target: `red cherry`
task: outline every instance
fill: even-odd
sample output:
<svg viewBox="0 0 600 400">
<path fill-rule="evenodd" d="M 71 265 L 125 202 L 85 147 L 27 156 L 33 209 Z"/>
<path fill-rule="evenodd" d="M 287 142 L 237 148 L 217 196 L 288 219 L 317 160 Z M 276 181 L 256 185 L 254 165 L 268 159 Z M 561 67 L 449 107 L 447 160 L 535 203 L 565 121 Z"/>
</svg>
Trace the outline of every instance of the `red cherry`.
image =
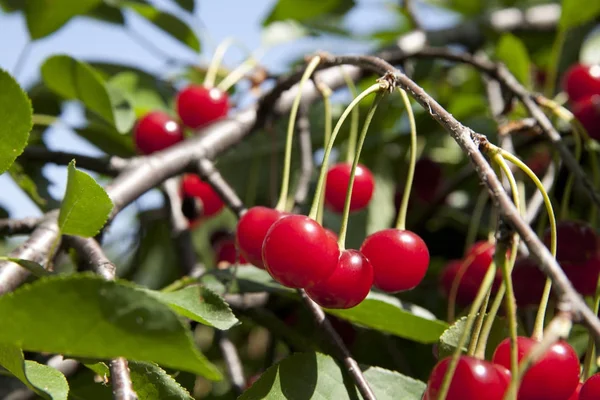
<svg viewBox="0 0 600 400">
<path fill-rule="evenodd" d="M 581 388 L 579 395 L 579 400 L 596 400 L 600 399 L 600 373 L 596 373 L 586 380 L 586 381 Z"/>
<path fill-rule="evenodd" d="M 218 241 L 214 247 L 215 257 L 217 264 L 224 262 L 231 264 L 235 264 L 236 260 L 237 253 L 234 239 L 228 238 Z M 244 264 L 247 262 L 244 257 L 240 255 L 238 260 L 240 264 Z"/>
<path fill-rule="evenodd" d="M 600 140 L 600 95 L 594 95 L 577 101 L 572 107 L 573 114 L 585 128 L 592 139 Z"/>
<path fill-rule="evenodd" d="M 518 396 L 519 400 L 561 400 L 568 399 L 576 388 L 579 381 L 580 364 L 577 354 L 571 346 L 565 341 L 559 341 L 551 346 L 545 355 L 527 371 L 520 386 Z M 491 361 L 506 368 L 510 368 L 510 339 L 506 338 L 498 345 Z M 525 357 L 538 342 L 531 338 L 519 336 L 517 339 L 518 357 L 519 362 Z"/>
<path fill-rule="evenodd" d="M 363 254 L 356 250 L 344 250 L 341 254 L 336 268 L 332 274 L 326 279 L 305 290 L 310 298 L 323 307 L 329 308 L 344 309 L 354 307 L 363 301 L 368 294 L 373 283 L 373 268 Z"/>
<path fill-rule="evenodd" d="M 510 372 L 505 368 L 491 363 L 487 361 L 468 356 L 460 356 L 458 363 L 450 385 L 446 400 L 502 400 L 506 390 L 510 381 Z M 429 378 L 424 398 L 426 400 L 437 400 L 439 391 L 442 385 L 451 357 L 447 357 L 437 363 L 433 369 Z"/>
<path fill-rule="evenodd" d="M 154 111 L 144 115 L 137 123 L 133 130 L 134 142 L 138 151 L 144 154 L 148 154 L 165 149 L 183 140 L 183 134 L 180 126 L 172 117 L 165 113 L 160 111 Z"/>
<path fill-rule="evenodd" d="M 241 255 L 252 264 L 260 268 L 265 268 L 262 257 L 262 248 L 265 237 L 271 226 L 278 220 L 284 216 L 280 211 L 270 208 L 260 206 L 256 206 L 249 209 L 239 220 L 236 231 L 236 241 L 240 250 Z"/>
<path fill-rule="evenodd" d="M 574 102 L 586 97 L 598 94 L 600 94 L 600 65 L 588 65 L 576 64 L 572 66 L 565 72 L 562 84 L 569 97 L 570 101 Z"/>
<path fill-rule="evenodd" d="M 200 177 L 194 174 L 187 174 L 183 176 L 182 185 L 182 193 L 185 198 L 193 197 L 201 202 L 202 216 L 206 217 L 213 216 L 223 209 L 224 204 L 220 197 L 209 184 L 201 180 Z"/>
<path fill-rule="evenodd" d="M 515 263 L 512 275 L 512 280 L 515 297 L 518 306 L 523 306 L 538 305 L 542 296 L 545 284 L 546 278 L 539 268 L 534 260 L 529 258 L 518 258 Z"/>
<path fill-rule="evenodd" d="M 580 396 L 580 392 L 583 384 L 580 382 L 579 382 L 575 390 L 571 395 L 568 400 L 581 400 Z M 592 398 L 600 398 L 600 391 Z"/>
<path fill-rule="evenodd" d="M 328 236 L 333 240 L 337 242 L 339 239 L 338 235 L 333 230 L 326 228 L 325 229 L 325 230 Z"/>
<path fill-rule="evenodd" d="M 440 277 L 440 285 L 443 293 L 448 299 L 451 294 L 452 287 L 457 276 L 461 271 L 461 267 L 463 264 L 463 260 L 451 260 L 446 265 L 442 271 Z M 463 279 L 460 279 L 456 293 L 456 297 L 455 301 L 460 305 L 468 305 L 473 301 L 477 293 L 478 287 L 472 287 L 468 282 Z"/>
<path fill-rule="evenodd" d="M 415 167 L 413 190 L 418 199 L 426 203 L 432 202 L 442 182 L 443 172 L 440 164 L 427 157 L 423 157 L 416 162 Z"/>
<path fill-rule="evenodd" d="M 582 263 L 590 259 L 598 250 L 598 245 L 596 233 L 590 226 L 582 222 L 565 220 L 557 223 L 557 258 L 560 263 Z M 549 248 L 550 244 L 550 232 L 548 228 L 545 233 L 544 238 L 544 242 Z"/>
<path fill-rule="evenodd" d="M 226 116 L 229 110 L 228 95 L 217 88 L 209 88 L 199 85 L 190 85 L 178 93 L 176 101 L 176 105 L 178 114 L 184 124 L 192 129 L 196 129 Z"/>
<path fill-rule="evenodd" d="M 262 251 L 264 265 L 272 277 L 282 285 L 294 288 L 307 288 L 315 285 L 328 278 L 336 270 L 340 253 L 338 245 L 326 232 L 324 228 L 311 218 L 301 215 L 289 215 L 280 219 L 273 224 L 265 236 Z"/>
<path fill-rule="evenodd" d="M 374 285 L 385 292 L 395 292 L 412 289 L 420 283 L 426 274 L 430 259 L 427 245 L 418 235 L 410 231 L 394 229 L 386 229 L 374 233 L 367 237 L 361 247 L 360 251 L 370 262 L 373 267 L 374 277 Z"/>
<path fill-rule="evenodd" d="M 564 263 L 561 265 L 567 276 L 577 291 L 584 296 L 593 296 L 595 293 L 599 274 L 600 276 L 600 255 L 594 254 L 590 259 L 583 263 L 579 264 L 574 264 Z"/>
<path fill-rule="evenodd" d="M 325 197 L 326 205 L 332 210 L 339 213 L 343 212 L 346 195 L 350 179 L 351 167 L 351 163 L 339 163 L 330 168 L 327 174 Z M 358 163 L 356 170 L 350 205 L 350 211 L 356 211 L 364 209 L 368 204 L 374 192 L 374 177 L 368 168 Z"/>
</svg>

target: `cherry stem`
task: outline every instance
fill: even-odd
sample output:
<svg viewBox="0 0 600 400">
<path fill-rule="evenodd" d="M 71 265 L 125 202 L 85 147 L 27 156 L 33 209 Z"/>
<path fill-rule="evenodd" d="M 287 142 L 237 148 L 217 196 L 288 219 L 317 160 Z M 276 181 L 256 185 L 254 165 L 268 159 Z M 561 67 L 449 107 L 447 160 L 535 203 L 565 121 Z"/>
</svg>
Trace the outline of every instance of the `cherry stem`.
<svg viewBox="0 0 600 400">
<path fill-rule="evenodd" d="M 465 323 L 464 329 L 458 341 L 456 348 L 448 365 L 448 367 L 438 394 L 437 400 L 445 400 L 463 348 L 465 345 L 467 337 L 473 326 L 475 318 L 493 282 L 496 271 L 496 267 L 493 262 L 485 275 L 485 276 L 474 301 L 471 306 L 470 310 Z"/>
<path fill-rule="evenodd" d="M 340 249 L 344 249 L 351 203 L 353 186 L 355 178 L 356 169 L 359 162 L 360 155 L 369 127 L 377 109 L 385 93 L 384 91 L 379 91 L 374 98 L 365 120 L 362 130 L 357 142 L 356 153 L 353 160 L 351 170 L 344 206 L 341 225 L 339 233 L 338 244 Z"/>
<path fill-rule="evenodd" d="M 358 135 L 360 112 L 359 107 L 352 109 L 350 130 L 346 157 L 346 161 L 349 163 L 353 161 L 354 156 L 356 152 L 356 148 Z M 351 94 L 354 99 L 358 94 L 358 92 L 354 82 L 344 68 L 340 68 L 342 75 Z"/>
<path fill-rule="evenodd" d="M 32 117 L 32 121 L 34 125 L 41 126 L 50 126 L 60 120 L 55 116 L 48 115 L 42 114 L 33 114 Z"/>
<path fill-rule="evenodd" d="M 317 87 L 321 94 L 323 98 L 324 108 L 324 131 L 324 142 L 323 149 L 326 148 L 331 136 L 332 130 L 332 122 L 331 101 L 330 99 L 332 92 L 330 88 L 321 82 L 317 83 Z M 319 201 L 318 211 L 316 219 L 317 222 L 322 225 L 323 221 L 324 206 L 325 200 L 325 195 L 326 180 L 323 184 L 323 190 L 320 196 Z"/>
<path fill-rule="evenodd" d="M 472 216 L 467 232 L 465 243 L 465 248 L 464 253 L 466 253 L 471 246 L 475 243 L 485 207 L 489 198 L 488 190 L 482 190 L 478 196 L 475 204 L 473 209 Z"/>
<path fill-rule="evenodd" d="M 258 61 L 254 57 L 250 57 L 228 74 L 216 87 L 223 92 L 226 92 L 232 87 L 245 77 L 246 74 L 256 67 Z"/>
<path fill-rule="evenodd" d="M 406 220 L 408 205 L 414 176 L 417 154 L 417 138 L 416 123 L 410 101 L 404 89 L 398 88 L 407 111 L 410 127 L 410 145 L 409 166 L 405 185 L 401 203 L 396 224 L 396 229 L 404 230 L 406 225 Z"/>
<path fill-rule="evenodd" d="M 481 307 L 477 316 L 467 351 L 467 355 L 474 356 L 480 336 L 482 329 L 491 294 L 491 291 L 488 291 Z"/>
<path fill-rule="evenodd" d="M 219 68 L 221 64 L 223 58 L 225 54 L 228 49 L 233 43 L 233 38 L 227 38 L 218 45 L 214 53 L 210 64 L 205 77 L 203 85 L 207 88 L 213 88 L 215 83 Z"/>
<path fill-rule="evenodd" d="M 296 96 L 293 102 L 288 123 L 285 146 L 284 165 L 281 189 L 278 201 L 275 208 L 279 211 L 285 211 L 288 198 L 291 164 L 293 137 L 294 129 L 298 112 L 300 105 L 303 88 L 305 84 L 316 69 L 321 60 L 320 56 L 316 56 L 310 61 L 299 82 Z"/>
<path fill-rule="evenodd" d="M 377 83 L 372 85 L 360 94 L 349 104 L 340 117 L 335 126 L 324 153 L 318 181 L 315 194 L 309 215 L 309 218 L 316 219 L 319 207 L 320 199 L 324 191 L 323 189 L 327 171 L 328 169 L 328 160 L 336 138 L 344 122 L 354 107 L 356 107 L 364 98 L 373 93 L 386 89 L 389 84 L 384 80 L 382 80 Z"/>
<path fill-rule="evenodd" d="M 455 318 L 456 306 L 456 300 L 460 283 L 470 264 L 474 260 L 475 256 L 480 254 L 480 253 L 468 255 L 462 262 L 452 283 L 451 288 L 448 295 L 449 298 L 447 310 L 447 321 L 450 323 L 454 322 Z"/>
<path fill-rule="evenodd" d="M 596 350 L 595 347 L 595 341 L 592 335 L 589 335 L 587 348 L 585 356 L 583 369 L 582 376 L 584 382 L 594 373 L 593 364 L 595 357 Z M 594 299 L 594 312 L 597 316 L 600 306 L 600 275 L 599 275 L 596 288 Z"/>
</svg>

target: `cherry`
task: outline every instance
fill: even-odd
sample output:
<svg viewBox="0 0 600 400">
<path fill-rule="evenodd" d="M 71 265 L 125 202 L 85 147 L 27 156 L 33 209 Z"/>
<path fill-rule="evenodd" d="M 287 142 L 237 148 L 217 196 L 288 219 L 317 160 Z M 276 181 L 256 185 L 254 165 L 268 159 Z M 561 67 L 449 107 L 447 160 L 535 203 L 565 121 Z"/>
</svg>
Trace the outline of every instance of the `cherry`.
<svg viewBox="0 0 600 400">
<path fill-rule="evenodd" d="M 600 373 L 596 373 L 586 380 L 586 381 L 582 386 L 579 395 L 579 400 L 595 400 L 600 399 Z"/>
<path fill-rule="evenodd" d="M 326 228 L 325 229 L 325 230 L 328 236 L 333 240 L 337 242 L 339 238 L 337 234 L 333 230 Z"/>
<path fill-rule="evenodd" d="M 229 110 L 228 95 L 217 88 L 209 88 L 199 85 L 191 84 L 177 94 L 176 105 L 178 114 L 184 124 L 192 129 L 196 129 L 226 116 Z"/>
<path fill-rule="evenodd" d="M 251 208 L 239 219 L 236 231 L 236 241 L 240 250 L 240 254 L 250 263 L 260 268 L 265 268 L 262 257 L 262 248 L 265 237 L 270 227 L 278 220 L 284 216 L 281 212 L 275 209 L 260 206 L 256 206 Z"/>
<path fill-rule="evenodd" d="M 374 285 L 381 290 L 388 292 L 395 292 L 412 289 L 420 283 L 426 274 L 430 259 L 427 245 L 418 235 L 408 230 L 386 229 L 374 233 L 367 237 L 361 247 L 360 251 L 370 262 L 373 267 L 374 277 Z"/>
<path fill-rule="evenodd" d="M 167 148 L 183 140 L 183 134 L 180 126 L 172 117 L 165 113 L 160 111 L 154 111 L 144 115 L 137 123 L 133 131 L 135 145 L 139 152 L 146 154 L 150 154 Z"/>
<path fill-rule="evenodd" d="M 562 267 L 565 273 L 577 291 L 584 296 L 593 296 L 595 293 L 599 275 L 600 275 L 600 255 L 594 254 L 590 259 L 583 263 L 579 264 L 562 263 Z"/>
<path fill-rule="evenodd" d="M 325 197 L 325 203 L 331 210 L 339 213 L 343 212 L 347 190 L 349 184 L 352 164 L 350 163 L 339 163 L 330 168 L 327 174 Z M 363 165 L 358 164 L 356 169 L 351 198 L 350 211 L 358 211 L 364 209 L 368 204 L 374 192 L 374 177 L 368 168 Z"/>
<path fill-rule="evenodd" d="M 373 268 L 363 254 L 356 250 L 345 250 L 341 252 L 338 264 L 333 273 L 326 279 L 305 290 L 310 298 L 323 307 L 328 308 L 345 309 L 354 307 L 363 301 L 368 294 L 373 283 Z"/>
<path fill-rule="evenodd" d="M 588 225 L 582 222 L 576 221 L 565 220 L 557 223 L 557 260 L 562 263 L 583 263 L 592 257 L 598 250 L 598 245 L 595 231 Z M 549 248 L 550 244 L 550 232 L 548 228 L 545 233 L 544 238 L 544 242 Z"/>
<path fill-rule="evenodd" d="M 432 202 L 442 182 L 443 172 L 440 164 L 427 157 L 423 157 L 416 162 L 415 167 L 413 190 L 414 195 L 420 200 L 426 203 Z"/>
<path fill-rule="evenodd" d="M 223 239 L 216 243 L 214 247 L 215 257 L 217 264 L 219 264 L 224 262 L 228 264 L 236 264 L 237 252 L 234 239 L 230 238 L 226 238 L 228 239 Z M 241 255 L 240 255 L 238 260 L 240 264 L 244 264 L 247 262 L 245 258 Z"/>
<path fill-rule="evenodd" d="M 182 193 L 184 200 L 192 198 L 200 201 L 201 211 L 201 215 L 205 217 L 213 216 L 222 210 L 224 206 L 224 203 L 220 197 L 209 184 L 201 180 L 200 177 L 194 174 L 185 174 L 182 181 Z"/>
<path fill-rule="evenodd" d="M 578 101 L 573 105 L 572 110 L 574 115 L 584 127 L 592 139 L 600 140 L 600 94 L 585 98 Z"/>
<path fill-rule="evenodd" d="M 540 270 L 534 260 L 529 258 L 518 258 L 515 263 L 512 275 L 513 288 L 516 300 L 518 306 L 525 306 L 538 305 L 541 299 L 545 285 L 546 277 Z"/>
<path fill-rule="evenodd" d="M 565 72 L 562 84 L 569 97 L 570 101 L 574 102 L 596 94 L 600 94 L 600 65 L 590 65 L 574 64 Z"/>
<path fill-rule="evenodd" d="M 274 279 L 283 285 L 294 288 L 308 288 L 328 278 L 335 270 L 338 264 L 340 253 L 338 245 L 326 232 L 324 228 L 311 218 L 301 215 L 287 215 L 274 223 L 266 234 L 262 249 L 263 261 L 267 270 Z"/>
<path fill-rule="evenodd" d="M 575 390 L 571 395 L 568 400 L 579 400 L 581 399 L 580 396 L 581 389 L 583 384 L 580 382 L 579 382 Z M 598 392 L 594 398 L 600 398 L 597 396 L 600 396 L 600 392 Z"/>
<path fill-rule="evenodd" d="M 510 373 L 506 368 L 491 363 L 487 361 L 468 356 L 460 356 L 445 400 L 478 400 L 482 399 L 491 400 L 502 400 L 510 381 Z M 451 357 L 447 357 L 438 362 L 433 369 L 429 378 L 426 391 L 425 390 L 424 400 L 437 400 L 439 391 L 442 385 Z"/>
<path fill-rule="evenodd" d="M 571 346 L 565 341 L 559 341 L 552 345 L 545 355 L 526 372 L 520 386 L 518 396 L 519 400 L 566 400 L 575 390 L 579 381 L 580 366 L 577 354 Z M 493 355 L 492 362 L 510 368 L 510 339 L 506 338 L 498 345 Z M 531 338 L 519 336 L 517 339 L 518 357 L 519 362 L 525 357 L 538 342 Z"/>
</svg>

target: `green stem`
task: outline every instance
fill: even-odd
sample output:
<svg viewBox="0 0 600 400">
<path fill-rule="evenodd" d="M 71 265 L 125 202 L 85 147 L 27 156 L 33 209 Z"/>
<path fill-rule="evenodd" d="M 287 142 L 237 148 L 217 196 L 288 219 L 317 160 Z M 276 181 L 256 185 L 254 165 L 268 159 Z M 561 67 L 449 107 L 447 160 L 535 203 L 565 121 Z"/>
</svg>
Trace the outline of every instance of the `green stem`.
<svg viewBox="0 0 600 400">
<path fill-rule="evenodd" d="M 42 114 L 33 114 L 32 119 L 32 121 L 34 125 L 43 126 L 50 126 L 52 125 L 59 120 L 59 118 L 55 116 L 48 115 Z"/>
<path fill-rule="evenodd" d="M 456 348 L 448 365 L 446 373 L 438 394 L 437 400 L 445 400 L 463 348 L 466 342 L 467 337 L 471 330 L 474 322 L 475 317 L 483 302 L 493 282 L 497 268 L 493 262 L 485 275 L 485 276 L 474 301 L 471 306 L 470 310 L 465 323 L 464 329 L 458 341 Z"/>
<path fill-rule="evenodd" d="M 344 122 L 354 107 L 355 107 L 366 97 L 371 94 L 383 89 L 386 89 L 384 81 L 372 85 L 360 94 L 349 104 L 340 117 L 334 129 L 326 147 L 323 158 L 315 194 L 309 215 L 310 218 L 315 219 L 318 211 L 320 201 L 320 197 L 324 191 L 323 188 L 325 180 L 329 158 L 335 140 Z"/>
<path fill-rule="evenodd" d="M 250 71 L 257 65 L 257 60 L 252 57 L 245 61 L 228 74 L 216 87 L 223 92 L 226 92 L 233 86 L 242 79 Z"/>
<path fill-rule="evenodd" d="M 409 166 L 405 186 L 396 224 L 396 229 L 403 230 L 405 229 L 408 204 L 413 181 L 417 155 L 417 140 L 416 123 L 410 101 L 405 91 L 399 88 L 398 88 L 407 111 L 410 127 L 410 145 Z"/>
<path fill-rule="evenodd" d="M 346 162 L 351 163 L 353 160 L 353 158 L 356 152 L 356 146 L 358 138 L 358 132 L 360 112 L 359 107 L 352 109 L 350 131 L 346 156 Z M 358 94 L 357 89 L 353 81 L 349 75 L 344 69 L 345 68 L 340 67 L 343 76 L 347 86 L 353 98 L 355 98 Z"/>
<path fill-rule="evenodd" d="M 324 124 L 325 133 L 324 131 L 324 142 L 323 149 L 326 148 L 331 136 L 332 130 L 332 123 L 331 100 L 330 100 L 332 93 L 331 89 L 327 86 L 320 82 L 316 85 L 323 98 L 325 119 Z M 323 221 L 324 207 L 325 200 L 326 180 L 323 184 L 323 190 L 321 194 L 319 199 L 319 203 L 316 221 L 322 225 Z"/>
<path fill-rule="evenodd" d="M 589 335 L 587 348 L 585 356 L 583 369 L 582 376 L 584 382 L 592 375 L 593 371 L 593 365 L 595 357 L 595 341 L 593 336 Z M 596 290 L 594 298 L 594 311 L 597 316 L 600 306 L 600 274 L 597 283 Z"/>
<path fill-rule="evenodd" d="M 293 137 L 294 129 L 302 95 L 302 91 L 305 84 L 317 67 L 321 60 L 321 59 L 318 55 L 312 59 L 304 72 L 298 85 L 298 90 L 290 111 L 290 115 L 288 123 L 285 146 L 284 160 L 284 164 L 281 189 L 278 201 L 275 208 L 279 211 L 285 211 L 287 200 L 289 187 L 291 164 Z"/>
<path fill-rule="evenodd" d="M 340 227 L 338 243 L 341 249 L 345 249 L 345 241 L 347 230 L 353 186 L 354 182 L 356 169 L 359 162 L 360 155 L 368 130 L 377 108 L 385 94 L 385 91 L 379 91 L 374 98 L 365 120 L 361 133 L 358 139 L 355 156 L 352 164 L 350 177 L 347 190 L 342 217 L 341 227 Z"/>
<path fill-rule="evenodd" d="M 479 337 L 477 348 L 475 352 L 475 355 L 477 358 L 484 359 L 488 340 L 495 319 L 498 311 L 502 303 L 506 289 L 504 283 L 502 283 L 491 305 Z"/>
<path fill-rule="evenodd" d="M 487 190 L 482 190 L 478 196 L 472 213 L 472 217 L 468 229 L 465 242 L 465 254 L 471 246 L 475 243 L 479 229 L 485 206 L 489 197 Z"/>
<path fill-rule="evenodd" d="M 467 352 L 467 355 L 474 356 L 480 336 L 482 329 L 491 293 L 491 291 L 488 291 L 481 307 L 477 316 L 471 337 L 469 345 Z"/>
<path fill-rule="evenodd" d="M 207 88 L 213 88 L 215 84 L 216 79 L 220 65 L 225 54 L 228 49 L 233 43 L 233 38 L 227 38 L 219 44 L 215 51 L 208 69 L 205 77 L 203 85 Z"/>
</svg>

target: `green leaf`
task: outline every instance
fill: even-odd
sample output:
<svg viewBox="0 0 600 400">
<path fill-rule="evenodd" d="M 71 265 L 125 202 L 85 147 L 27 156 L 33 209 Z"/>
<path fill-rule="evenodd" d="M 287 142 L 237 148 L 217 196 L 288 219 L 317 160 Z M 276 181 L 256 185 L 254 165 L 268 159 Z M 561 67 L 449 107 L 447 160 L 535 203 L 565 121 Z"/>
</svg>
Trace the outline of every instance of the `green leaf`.
<svg viewBox="0 0 600 400">
<path fill-rule="evenodd" d="M 189 12 L 193 12 L 195 7 L 195 0 L 175 0 L 175 1 L 180 7 Z"/>
<path fill-rule="evenodd" d="M 35 181 L 25 172 L 23 168 L 19 162 L 14 162 L 11 166 L 8 171 L 9 174 L 13 180 L 29 197 L 40 209 L 44 209 L 48 201 L 42 197 L 39 193 L 38 188 Z"/>
<path fill-rule="evenodd" d="M 196 285 L 194 286 L 189 286 L 174 292 L 161 292 L 148 290 L 147 293 L 166 304 L 179 314 L 205 325 L 214 327 L 222 330 L 226 330 L 239 323 L 237 319 L 226 302 L 218 295 L 206 287 Z"/>
<path fill-rule="evenodd" d="M 197 52 L 200 52 L 200 42 L 194 31 L 183 21 L 171 14 L 157 9 L 150 5 L 137 3 L 130 1 L 123 1 L 122 4 L 127 7 L 133 10 L 141 16 L 174 38 Z"/>
<path fill-rule="evenodd" d="M 26 94 L 21 88 L 14 78 L 6 71 L 0 69 L 0 111 L 0 175 L 8 170 L 15 160 L 23 151 L 28 141 L 30 132 L 32 128 L 32 109 L 31 102 Z"/>
<path fill-rule="evenodd" d="M 531 63 L 527 49 L 521 40 L 515 36 L 509 33 L 502 35 L 497 46 L 496 53 L 497 58 L 502 61 L 521 83 L 522 83 L 527 87 L 531 87 L 531 78 L 530 67 Z"/>
<path fill-rule="evenodd" d="M 301 5 L 295 0 L 279 0 L 276 4 L 267 18 L 263 22 L 264 27 L 275 21 L 281 21 L 290 19 L 301 22 L 316 18 L 322 18 L 328 15 L 342 15 L 355 6 L 355 0 L 304 0 Z"/>
<path fill-rule="evenodd" d="M 100 5 L 89 12 L 85 15 L 87 16 L 101 21 L 118 25 L 124 25 L 125 21 L 122 11 L 119 8 L 113 7 L 105 3 L 101 3 Z"/>
<path fill-rule="evenodd" d="M 169 367 L 202 375 L 209 379 L 220 380 L 222 375 L 197 349 L 188 330 L 181 320 L 171 309 L 128 282 L 108 281 L 92 274 L 74 274 L 67 276 L 54 276 L 41 279 L 0 298 L 0 319 L 3 323 L 0 333 L 0 343 L 17 345 L 28 351 L 57 353 L 69 356 L 108 359 L 124 357 L 129 360 L 154 362 Z M 56 326 L 61 326 L 60 334 L 56 334 Z M 52 299 L 52 307 L 48 306 L 48 299 Z"/>
<path fill-rule="evenodd" d="M 341 400 L 358 398 L 357 390 L 351 383 L 350 379 L 344 375 L 336 362 L 329 356 L 318 353 L 298 353 L 287 358 L 265 371 L 257 381 L 245 392 L 240 396 L 238 400 L 279 399 L 332 399 Z M 425 383 L 419 381 L 394 372 L 375 367 L 367 367 L 363 372 L 378 400 L 420 400 L 425 388 Z"/>
<path fill-rule="evenodd" d="M 42 77 L 47 87 L 64 98 L 80 100 L 88 109 L 116 127 L 117 131 L 124 133 L 129 131 L 135 122 L 135 116 L 133 109 L 120 90 L 106 83 L 98 72 L 94 68 L 87 64 L 65 55 L 57 55 L 51 57 L 44 62 L 41 68 Z"/>
<path fill-rule="evenodd" d="M 68 164 L 68 176 L 67 185 L 63 201 L 61 205 L 58 222 L 62 234 L 67 234 L 88 237 L 95 236 L 105 224 L 113 207 L 113 203 L 104 189 L 88 174 L 75 168 L 75 159 Z"/>
<path fill-rule="evenodd" d="M 431 318 L 431 314 L 415 306 L 407 307 L 394 297 L 371 292 L 367 298 L 356 307 L 344 310 L 338 309 L 325 309 L 326 312 L 357 324 L 421 343 L 435 343 L 448 326 L 445 322 Z M 402 307 L 410 308 L 409 311 Z"/>
<path fill-rule="evenodd" d="M 125 71 L 113 76 L 109 81 L 110 85 L 125 93 L 128 99 L 133 106 L 136 114 L 139 117 L 153 110 L 158 110 L 169 111 L 167 105 L 157 90 L 156 85 L 156 79 L 149 80 L 144 76 L 137 74 L 132 71 Z"/>
<path fill-rule="evenodd" d="M 600 13 L 600 2 L 596 1 L 580 0 L 562 0 L 561 16 L 559 26 L 560 29 L 565 30 L 581 25 L 589 21 L 593 21 Z"/>
<path fill-rule="evenodd" d="M 38 39 L 48 35 L 56 31 L 69 21 L 72 17 L 87 13 L 103 1 L 101 0 L 54 0 L 50 1 L 46 0 L 27 0 L 25 3 L 25 12 L 28 30 L 32 39 Z"/>
<path fill-rule="evenodd" d="M 59 400 L 67 399 L 69 391 L 69 387 L 65 376 L 59 371 L 52 367 L 24 359 L 22 351 L 16 346 L 4 344 L 0 344 L 0 365 L 10 372 L 32 390 L 43 397 L 48 399 Z"/>
<path fill-rule="evenodd" d="M 41 277 L 51 275 L 52 273 L 44 268 L 43 266 L 36 262 L 30 260 L 15 258 L 14 257 L 0 256 L 0 260 L 4 260 L 13 262 L 28 270 L 30 272 L 37 277 Z"/>
<path fill-rule="evenodd" d="M 131 361 L 129 365 L 133 387 L 140 399 L 170 399 L 193 400 L 193 398 L 186 389 L 181 386 L 175 379 L 158 366 L 152 363 Z"/>
<path fill-rule="evenodd" d="M 102 122 L 90 121 L 88 125 L 84 128 L 76 129 L 76 133 L 100 149 L 108 154 L 116 155 L 122 157 L 129 157 L 136 154 L 132 138 L 132 135 L 125 135 L 121 134 L 112 127 Z"/>
</svg>

